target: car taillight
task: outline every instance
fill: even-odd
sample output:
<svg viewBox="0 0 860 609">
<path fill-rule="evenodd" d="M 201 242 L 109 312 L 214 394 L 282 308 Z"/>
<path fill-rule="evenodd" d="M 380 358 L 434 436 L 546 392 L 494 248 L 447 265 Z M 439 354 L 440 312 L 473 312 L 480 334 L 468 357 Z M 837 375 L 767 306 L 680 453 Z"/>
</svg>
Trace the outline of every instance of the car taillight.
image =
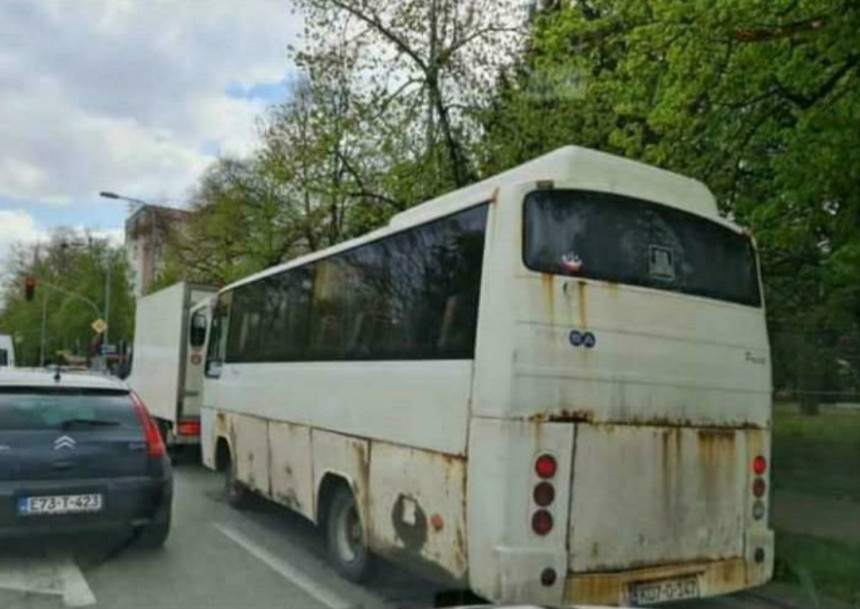
<svg viewBox="0 0 860 609">
<path fill-rule="evenodd" d="M 189 419 L 187 420 L 180 420 L 177 426 L 177 431 L 179 435 L 188 436 L 200 436 L 200 421 L 196 419 Z"/>
<path fill-rule="evenodd" d="M 557 463 L 554 457 L 548 454 L 544 454 L 539 456 L 535 462 L 535 473 L 541 478 L 545 479 L 552 478 L 555 474 L 557 470 Z"/>
<path fill-rule="evenodd" d="M 151 458 L 163 458 L 166 454 L 166 449 L 160 433 L 155 423 L 150 417 L 145 405 L 140 398 L 136 394 L 132 392 L 131 397 L 135 410 L 140 418 L 144 433 L 147 449 L 147 455 Z"/>
<path fill-rule="evenodd" d="M 553 519 L 551 513 L 543 508 L 535 512 L 532 517 L 532 530 L 539 535 L 545 535 L 549 533 L 553 526 Z"/>
<path fill-rule="evenodd" d="M 766 484 L 763 478 L 756 478 L 753 483 L 753 492 L 756 498 L 761 498 L 765 494 L 766 488 Z"/>
<path fill-rule="evenodd" d="M 765 457 L 761 455 L 755 457 L 753 464 L 753 470 L 756 475 L 761 475 L 765 473 L 767 469 L 767 461 Z"/>
</svg>

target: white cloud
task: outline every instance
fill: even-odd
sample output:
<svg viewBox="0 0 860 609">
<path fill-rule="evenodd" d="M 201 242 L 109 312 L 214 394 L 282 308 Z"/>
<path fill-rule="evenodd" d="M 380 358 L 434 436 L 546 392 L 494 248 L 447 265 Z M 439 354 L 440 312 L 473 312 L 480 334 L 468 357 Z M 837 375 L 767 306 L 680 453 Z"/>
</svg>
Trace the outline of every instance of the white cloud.
<svg viewBox="0 0 860 609">
<path fill-rule="evenodd" d="M 44 240 L 48 237 L 45 232 L 38 229 L 33 217 L 24 210 L 0 210 L 0 280 L 4 277 L 8 269 L 9 257 L 15 245 L 25 245 Z"/>
<path fill-rule="evenodd" d="M 181 198 L 210 160 L 213 150 L 238 154 L 250 152 L 255 141 L 254 120 L 266 104 L 262 101 L 228 96 L 226 89 L 282 80 L 289 68 L 284 47 L 294 39 L 299 25 L 288 0 L 146 0 L 94 0 L 79 3 L 62 0 L 5 0 L 0 3 L 0 197 L 63 204 L 94 198 L 100 190 L 116 190 L 132 196 L 153 200 Z"/>
</svg>

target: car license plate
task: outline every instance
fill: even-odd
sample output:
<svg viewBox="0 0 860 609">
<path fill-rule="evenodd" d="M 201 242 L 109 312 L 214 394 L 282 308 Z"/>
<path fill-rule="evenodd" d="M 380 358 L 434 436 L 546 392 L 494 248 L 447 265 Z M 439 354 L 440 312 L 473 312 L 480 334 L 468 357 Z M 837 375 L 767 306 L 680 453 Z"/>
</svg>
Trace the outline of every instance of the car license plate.
<svg viewBox="0 0 860 609">
<path fill-rule="evenodd" d="M 18 499 L 18 514 L 22 516 L 37 515 L 46 515 L 99 512 L 103 506 L 103 494 L 78 494 L 73 495 L 23 497 Z"/>
<path fill-rule="evenodd" d="M 630 604 L 634 606 L 647 605 L 664 602 L 696 598 L 700 596 L 699 591 L 698 580 L 696 576 L 690 576 L 681 578 L 654 581 L 631 584 L 629 590 Z"/>
</svg>

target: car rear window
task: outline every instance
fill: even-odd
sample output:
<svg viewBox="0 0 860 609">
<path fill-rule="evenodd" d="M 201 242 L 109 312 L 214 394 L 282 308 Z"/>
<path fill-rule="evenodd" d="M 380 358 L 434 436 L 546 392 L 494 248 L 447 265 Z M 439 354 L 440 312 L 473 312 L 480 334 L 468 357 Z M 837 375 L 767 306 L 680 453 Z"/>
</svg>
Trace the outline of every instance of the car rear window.
<svg viewBox="0 0 860 609">
<path fill-rule="evenodd" d="M 140 421 L 127 391 L 115 391 L 43 388 L 0 388 L 0 430 L 25 430 L 62 429 L 72 421 L 86 425 L 87 421 L 95 421 L 94 427 L 140 428 Z"/>
</svg>

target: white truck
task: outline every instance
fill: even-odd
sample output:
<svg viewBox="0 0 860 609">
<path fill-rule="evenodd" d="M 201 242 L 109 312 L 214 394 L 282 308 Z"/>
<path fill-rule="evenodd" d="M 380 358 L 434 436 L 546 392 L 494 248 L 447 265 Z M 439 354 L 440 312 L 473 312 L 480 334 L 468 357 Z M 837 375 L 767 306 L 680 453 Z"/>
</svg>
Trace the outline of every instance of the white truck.
<svg viewBox="0 0 860 609">
<path fill-rule="evenodd" d="M 132 355 L 132 369 L 127 383 L 142 398 L 156 422 L 168 447 L 199 444 L 205 335 L 209 317 L 208 299 L 218 290 L 202 285 L 181 282 L 138 299 L 136 307 L 134 345 Z"/>
<path fill-rule="evenodd" d="M 11 336 L 7 335 L 0 335 L 0 367 L 6 366 L 13 367 L 15 366 L 15 357 L 14 344 Z"/>
</svg>

